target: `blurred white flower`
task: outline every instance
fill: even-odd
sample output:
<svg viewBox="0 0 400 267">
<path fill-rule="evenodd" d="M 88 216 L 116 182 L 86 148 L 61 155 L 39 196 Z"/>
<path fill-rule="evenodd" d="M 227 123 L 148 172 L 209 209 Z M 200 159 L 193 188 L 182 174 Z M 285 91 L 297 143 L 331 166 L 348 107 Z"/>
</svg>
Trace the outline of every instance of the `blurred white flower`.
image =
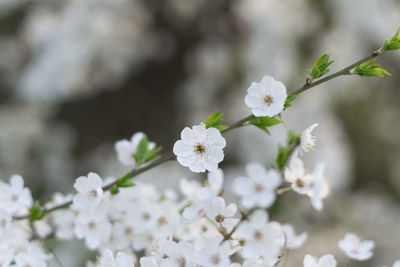
<svg viewBox="0 0 400 267">
<path fill-rule="evenodd" d="M 215 170 L 217 171 L 210 172 L 208 173 L 206 186 L 204 187 L 199 188 L 196 193 L 196 196 L 201 199 L 210 199 L 215 197 L 218 196 L 221 191 L 224 179 L 224 175 L 222 170 L 220 169 Z"/>
<path fill-rule="evenodd" d="M 225 242 L 220 245 L 220 240 L 216 239 L 204 239 L 204 245 L 203 249 L 197 252 L 194 257 L 195 261 L 199 266 L 203 266 L 212 267 L 214 266 L 219 267 L 224 267 L 229 266 L 230 262 L 229 256 L 230 256 L 229 252 L 230 248 L 229 242 Z"/>
<path fill-rule="evenodd" d="M 24 187 L 24 182 L 23 178 L 19 175 L 13 175 L 10 179 L 10 184 L 0 182 L 0 209 L 4 210 L 9 213 L 14 214 L 18 213 L 18 212 L 27 210 L 31 206 L 33 202 L 30 190 Z"/>
<path fill-rule="evenodd" d="M 307 174 L 304 166 L 304 162 L 299 158 L 296 156 L 292 156 L 289 162 L 289 166 L 285 168 L 284 175 L 287 182 L 291 183 L 291 186 L 294 191 L 300 194 L 308 194 L 310 191 L 312 187 L 313 183 L 313 176 L 309 174 Z"/>
<path fill-rule="evenodd" d="M 324 174 L 325 164 L 323 163 L 317 163 L 317 164 L 312 175 L 313 177 L 313 182 L 311 190 L 307 193 L 310 198 L 312 206 L 317 210 L 320 211 L 323 209 L 323 204 L 322 200 L 328 196 L 330 191 L 330 185 Z"/>
<path fill-rule="evenodd" d="M 73 211 L 69 210 L 59 210 L 57 211 L 56 211 L 51 214 L 53 223 L 54 223 L 55 229 L 55 234 L 57 238 L 62 239 L 71 239 L 74 237 L 75 233 L 75 229 L 77 216 L 76 215 Z"/>
<path fill-rule="evenodd" d="M 400 267 L 400 260 L 396 260 L 398 261 L 394 262 L 392 267 Z M 382 266 L 385 267 L 387 266 Z"/>
<path fill-rule="evenodd" d="M 141 132 L 136 132 L 131 138 L 131 140 L 121 140 L 116 142 L 114 147 L 117 153 L 117 156 L 119 160 L 123 165 L 130 166 L 133 168 L 135 167 L 136 163 L 134 156 L 136 152 L 137 147 L 140 142 L 146 136 L 145 134 Z M 153 142 L 149 142 L 149 149 L 153 149 L 154 148 L 156 144 Z"/>
<path fill-rule="evenodd" d="M 246 167 L 246 172 L 248 177 L 237 177 L 233 183 L 233 189 L 234 193 L 240 197 L 240 202 L 246 210 L 255 207 L 267 208 L 271 206 L 274 202 L 276 198 L 275 189 L 278 188 L 281 183 L 280 175 L 277 171 L 273 169 L 267 170 L 262 164 L 258 163 L 249 163 Z"/>
<path fill-rule="evenodd" d="M 128 255 L 122 252 L 118 252 L 116 257 L 115 259 L 113 253 L 111 250 L 107 249 L 103 251 L 103 252 L 96 267 L 134 267 L 134 264 L 132 258 Z"/>
<path fill-rule="evenodd" d="M 222 225 L 227 232 L 230 232 L 239 220 L 239 219 L 235 218 L 231 218 L 236 214 L 237 209 L 236 205 L 234 203 L 230 203 L 227 207 L 225 201 L 222 197 L 217 197 L 212 200 L 210 210 L 207 214 L 215 223 L 220 224 Z"/>
<path fill-rule="evenodd" d="M 308 255 L 305 256 L 303 263 L 304 267 L 335 267 L 337 264 L 336 260 L 334 258 L 331 254 L 327 254 L 318 259 L 315 258 L 315 257 Z"/>
<path fill-rule="evenodd" d="M 191 129 L 187 127 L 182 130 L 181 135 L 181 140 L 176 141 L 173 148 L 173 152 L 177 157 L 178 162 L 182 165 L 189 168 L 192 171 L 197 173 L 207 171 L 216 171 L 219 163 L 223 160 L 224 156 L 223 149 L 227 143 L 218 129 L 212 127 L 207 129 L 203 124 L 195 126 Z"/>
<path fill-rule="evenodd" d="M 284 106 L 287 96 L 286 88 L 284 84 L 279 81 L 275 81 L 272 77 L 268 76 L 264 76 L 260 83 L 253 82 L 247 91 L 248 93 L 245 98 L 245 102 L 247 106 L 251 108 L 252 113 L 257 117 L 266 116 L 272 117 L 278 114 L 283 110 Z"/>
<path fill-rule="evenodd" d="M 237 230 L 233 233 L 233 237 L 244 240 L 244 244 L 241 253 L 245 259 L 256 259 L 263 258 L 266 262 L 275 263 L 281 249 L 284 245 L 285 238 L 281 226 L 276 222 L 268 222 L 268 216 L 266 212 L 262 210 L 256 210 L 251 215 L 249 221 L 244 221 L 238 226 Z"/>
<path fill-rule="evenodd" d="M 316 137 L 311 135 L 311 131 L 312 132 L 314 128 L 318 126 L 318 123 L 314 123 L 316 124 L 313 124 L 303 131 L 301 135 L 299 151 L 300 151 L 300 155 L 302 156 L 306 153 L 313 151 L 315 149 L 316 143 L 317 142 Z"/>
<path fill-rule="evenodd" d="M 0 246 L 0 266 L 8 267 L 13 258 L 14 253 L 14 249 L 10 247 L 6 246 L 2 246 L 1 248 Z"/>
<path fill-rule="evenodd" d="M 352 259 L 360 261 L 364 261 L 370 259 L 373 255 L 372 249 L 373 249 L 375 245 L 373 241 L 369 240 L 363 241 L 361 241 L 359 237 L 353 233 L 347 233 L 344 238 L 338 242 L 338 245 L 341 250 L 344 251 L 347 256 Z"/>
<path fill-rule="evenodd" d="M 293 226 L 289 224 L 284 224 L 283 226 L 282 224 L 282 229 L 284 232 L 286 236 L 286 247 L 289 249 L 297 249 L 301 247 L 305 242 L 306 241 L 308 236 L 306 232 L 304 232 L 298 235 L 296 235 L 295 231 Z"/>
<path fill-rule="evenodd" d="M 109 239 L 111 232 L 111 224 L 108 220 L 106 216 L 105 211 L 101 209 L 93 211 L 80 213 L 77 220 L 75 230 L 76 236 L 80 239 L 84 238 L 86 246 L 90 249 L 97 249 Z"/>
<path fill-rule="evenodd" d="M 9 231 L 11 226 L 12 217 L 10 213 L 6 212 L 7 211 L 0 210 L 0 240 L 4 240 L 3 239 Z"/>
<path fill-rule="evenodd" d="M 32 242 L 30 243 L 25 244 L 24 249 L 24 250 L 15 255 L 14 259 L 17 267 L 33 266 L 36 267 L 46 267 L 47 265 L 46 261 L 50 259 L 51 257 L 52 256 L 46 254 L 43 249 L 36 244 Z"/>
<path fill-rule="evenodd" d="M 101 202 L 103 198 L 103 192 L 102 188 L 103 182 L 101 178 L 98 174 L 90 172 L 87 177 L 83 176 L 77 178 L 74 184 L 74 188 L 79 192 L 73 197 L 73 207 L 78 210 L 92 209 L 98 206 Z"/>
</svg>

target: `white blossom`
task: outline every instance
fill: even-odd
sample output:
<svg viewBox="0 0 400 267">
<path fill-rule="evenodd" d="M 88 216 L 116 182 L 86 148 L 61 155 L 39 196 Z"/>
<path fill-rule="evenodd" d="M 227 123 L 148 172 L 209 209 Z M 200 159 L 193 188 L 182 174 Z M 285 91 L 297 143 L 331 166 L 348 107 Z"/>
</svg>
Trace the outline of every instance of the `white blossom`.
<svg viewBox="0 0 400 267">
<path fill-rule="evenodd" d="M 282 224 L 282 229 L 284 232 L 286 236 L 286 247 L 289 249 L 297 249 L 301 247 L 305 242 L 307 240 L 307 236 L 308 236 L 306 232 L 304 232 L 298 235 L 296 235 L 295 231 L 293 226 L 289 224 L 284 224 L 283 226 Z"/>
<path fill-rule="evenodd" d="M 303 161 L 299 158 L 296 156 L 292 156 L 290 159 L 288 167 L 286 167 L 284 172 L 284 176 L 287 182 L 291 183 L 291 186 L 294 191 L 300 194 L 308 194 L 312 189 L 313 182 L 314 178 L 311 174 L 306 173 L 306 172 Z"/>
<path fill-rule="evenodd" d="M 131 140 L 121 140 L 116 142 L 115 145 L 115 149 L 117 153 L 117 156 L 120 162 L 124 165 L 135 167 L 136 163 L 134 156 L 136 152 L 137 147 L 141 140 L 146 136 L 145 134 L 141 132 L 136 132 L 131 138 Z M 153 142 L 149 142 L 149 149 L 150 149 L 154 148 L 156 144 Z"/>
<path fill-rule="evenodd" d="M 13 258 L 14 254 L 14 249 L 8 246 L 4 246 L 4 245 L 0 247 L 0 266 L 4 267 L 8 267 Z"/>
<path fill-rule="evenodd" d="M 207 129 L 203 124 L 195 126 L 191 129 L 187 127 L 182 130 L 181 135 L 181 140 L 176 141 L 173 148 L 173 153 L 177 156 L 177 160 L 182 166 L 189 167 L 190 170 L 196 173 L 208 171 L 216 171 L 219 163 L 223 160 L 224 156 L 223 149 L 226 144 L 226 142 L 220 131 L 212 127 Z"/>
<path fill-rule="evenodd" d="M 78 210 L 87 210 L 92 209 L 98 206 L 101 202 L 103 198 L 103 192 L 102 187 L 103 183 L 102 180 L 98 174 L 90 172 L 87 177 L 83 176 L 77 178 L 74 184 L 74 188 L 79 192 L 74 196 L 73 201 L 73 207 Z"/>
<path fill-rule="evenodd" d="M 195 256 L 195 260 L 198 265 L 201 266 L 213 267 L 214 266 L 221 267 L 225 267 L 230 264 L 229 253 L 230 247 L 229 243 L 225 241 L 221 245 L 219 239 L 204 239 L 204 246 Z"/>
<path fill-rule="evenodd" d="M 258 259 L 263 258 L 267 262 L 272 263 L 276 261 L 281 249 L 284 245 L 285 238 L 281 226 L 276 222 L 268 222 L 268 216 L 266 212 L 262 210 L 256 210 L 250 217 L 250 221 L 244 221 L 238 226 L 237 230 L 233 233 L 233 237 L 244 240 L 243 248 L 241 251 L 242 256 L 247 259 Z"/>
<path fill-rule="evenodd" d="M 334 258 L 331 254 L 327 254 L 318 259 L 312 256 L 308 255 L 306 255 L 303 262 L 303 266 L 306 267 L 335 267 L 337 264 L 336 260 Z"/>
<path fill-rule="evenodd" d="M 129 255 L 122 252 L 118 252 L 116 258 L 114 258 L 114 256 L 111 250 L 107 249 L 103 251 L 103 252 L 96 267 L 134 267 L 134 264 L 132 259 Z"/>
<path fill-rule="evenodd" d="M 24 250 L 15 255 L 14 259 L 17 267 L 24 267 L 28 266 L 41 267 L 46 267 L 47 265 L 46 261 L 51 260 L 51 256 L 46 254 L 41 247 L 34 243 L 28 243 L 24 245 Z"/>
<path fill-rule="evenodd" d="M 308 193 L 309 198 L 310 196 L 311 203 L 314 208 L 319 211 L 321 211 L 323 207 L 323 203 L 322 200 L 328 196 L 330 191 L 330 186 L 324 174 L 324 171 L 325 167 L 324 163 L 318 163 L 316 166 L 312 175 L 313 177 L 313 182 L 311 190 Z"/>
<path fill-rule="evenodd" d="M 246 170 L 248 177 L 237 177 L 233 184 L 233 189 L 234 193 L 240 197 L 240 202 L 244 208 L 249 209 L 255 207 L 267 208 L 271 206 L 274 202 L 276 198 L 275 189 L 277 189 L 281 182 L 280 174 L 274 169 L 267 170 L 264 166 L 259 163 L 250 163 L 246 166 Z"/>
<path fill-rule="evenodd" d="M 360 261 L 364 261 L 369 259 L 373 256 L 373 252 L 372 251 L 375 245 L 373 241 L 369 240 L 363 241 L 361 241 L 359 237 L 353 233 L 347 233 L 344 238 L 338 242 L 338 245 L 341 250 L 345 252 L 345 253 L 349 258 Z"/>
<path fill-rule="evenodd" d="M 400 260 L 398 260 L 394 262 L 392 267 L 400 267 Z M 387 266 L 382 266 L 385 267 Z"/>
<path fill-rule="evenodd" d="M 0 240 L 2 240 L 6 235 L 9 231 L 11 227 L 11 224 L 12 218 L 11 214 L 5 211 L 1 210 L 0 211 Z"/>
<path fill-rule="evenodd" d="M 313 124 L 304 130 L 301 135 L 300 142 L 300 155 L 304 155 L 304 153 L 307 153 L 312 151 L 315 149 L 316 143 L 317 142 L 316 137 L 311 135 L 311 133 L 314 129 L 314 128 L 318 126 L 318 123 L 314 123 L 316 124 Z"/>
<path fill-rule="evenodd" d="M 268 76 L 264 76 L 260 83 L 253 82 L 247 91 L 248 93 L 245 98 L 245 102 L 248 107 L 251 108 L 252 113 L 257 117 L 266 116 L 272 117 L 278 114 L 283 110 L 284 106 L 287 96 L 286 88 L 284 84 L 279 81 L 275 81 L 272 77 Z"/>
<path fill-rule="evenodd" d="M 77 217 L 75 213 L 73 211 L 69 210 L 59 210 L 52 213 L 52 218 L 55 228 L 55 234 L 57 238 L 62 239 L 71 239 L 74 237 L 75 233 L 75 229 Z"/>
<path fill-rule="evenodd" d="M 24 182 L 23 178 L 19 175 L 13 175 L 10 179 L 10 184 L 0 183 L 0 209 L 4 210 L 9 213 L 14 214 L 18 213 L 21 211 L 27 212 L 25 211 L 32 205 L 33 201 L 31 195 L 30 189 L 24 187 Z"/>
<path fill-rule="evenodd" d="M 227 232 L 230 232 L 239 220 L 239 219 L 235 218 L 231 218 L 236 214 L 237 209 L 236 205 L 234 203 L 230 203 L 227 207 L 224 200 L 222 197 L 217 197 L 212 200 L 210 209 L 207 214 L 208 216 L 218 224 L 221 224 Z"/>
</svg>

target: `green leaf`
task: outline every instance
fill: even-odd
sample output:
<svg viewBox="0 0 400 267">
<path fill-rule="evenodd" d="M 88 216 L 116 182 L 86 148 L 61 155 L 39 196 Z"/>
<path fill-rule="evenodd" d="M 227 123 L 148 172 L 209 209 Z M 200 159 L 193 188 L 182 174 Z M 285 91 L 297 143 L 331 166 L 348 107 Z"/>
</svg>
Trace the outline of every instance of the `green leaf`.
<svg viewBox="0 0 400 267">
<path fill-rule="evenodd" d="M 288 97 L 285 101 L 284 105 L 284 109 L 291 107 L 292 105 L 288 99 Z"/>
<path fill-rule="evenodd" d="M 206 128 L 215 127 L 216 129 L 216 126 L 221 125 L 222 121 L 223 121 L 224 115 L 222 112 L 218 112 L 216 113 L 215 113 L 207 119 L 206 124 L 205 122 L 205 126 Z"/>
<path fill-rule="evenodd" d="M 329 72 L 329 71 L 328 67 L 335 61 L 330 61 L 329 58 L 330 56 L 326 54 L 324 54 L 316 61 L 310 71 L 309 69 L 308 72 L 310 73 L 312 80 L 315 79 L 322 77 L 324 75 Z"/>
<path fill-rule="evenodd" d="M 281 169 L 285 166 L 287 161 L 289 157 L 289 149 L 286 147 L 284 147 L 280 146 L 279 149 L 278 155 L 276 159 L 276 163 L 279 168 L 280 169 Z"/>
<path fill-rule="evenodd" d="M 393 39 L 385 41 L 384 50 L 392 51 L 400 49 L 400 27 L 392 38 Z"/>
<path fill-rule="evenodd" d="M 380 77 L 391 76 L 391 74 L 387 71 L 386 70 L 379 67 L 379 65 L 371 65 L 377 60 L 375 59 L 360 66 L 360 65 L 355 68 L 355 73 L 360 76 L 367 77 Z"/>
<path fill-rule="evenodd" d="M 262 130 L 268 134 L 270 134 L 269 130 L 267 128 L 281 123 L 281 120 L 278 119 L 273 117 L 269 117 L 265 116 L 267 117 L 254 117 L 248 121 L 250 122 L 249 123 L 257 127 Z"/>
<path fill-rule="evenodd" d="M 134 156 L 136 162 L 141 162 L 143 158 L 147 152 L 148 150 L 149 142 L 146 136 L 144 136 L 141 140 L 137 146 L 136 150 L 136 154 L 135 152 Z"/>
<path fill-rule="evenodd" d="M 38 204 L 36 203 L 31 207 L 30 212 L 30 217 L 29 215 L 30 222 L 38 221 L 43 219 L 45 217 L 45 213 L 42 210 L 41 206 Z"/>
<path fill-rule="evenodd" d="M 116 186 L 114 187 L 110 190 L 110 193 L 113 195 L 115 195 L 119 193 L 119 188 L 120 187 Z"/>
<path fill-rule="evenodd" d="M 127 181 L 121 184 L 118 184 L 118 187 L 126 188 L 129 187 L 133 187 L 137 185 L 131 182 L 127 182 Z"/>
<path fill-rule="evenodd" d="M 229 130 L 229 127 L 225 125 L 219 125 L 215 126 L 212 126 L 222 132 L 223 131 L 227 130 L 228 128 Z"/>
</svg>

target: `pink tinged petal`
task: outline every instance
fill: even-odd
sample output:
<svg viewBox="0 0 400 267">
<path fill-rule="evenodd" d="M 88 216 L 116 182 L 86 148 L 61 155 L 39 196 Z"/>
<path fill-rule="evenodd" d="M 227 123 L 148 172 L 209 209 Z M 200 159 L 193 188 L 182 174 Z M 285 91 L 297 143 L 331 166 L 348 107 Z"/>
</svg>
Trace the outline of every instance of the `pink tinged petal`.
<svg viewBox="0 0 400 267">
<path fill-rule="evenodd" d="M 183 142 L 182 140 L 179 140 L 175 142 L 173 149 L 173 153 L 178 156 L 188 156 L 193 153 L 193 148 L 189 145 Z"/>
</svg>

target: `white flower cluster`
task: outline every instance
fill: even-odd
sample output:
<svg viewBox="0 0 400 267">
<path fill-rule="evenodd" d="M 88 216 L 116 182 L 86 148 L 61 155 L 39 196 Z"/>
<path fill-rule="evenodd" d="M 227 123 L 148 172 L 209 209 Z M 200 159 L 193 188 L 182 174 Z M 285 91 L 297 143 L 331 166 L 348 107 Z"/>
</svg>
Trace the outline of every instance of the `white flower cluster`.
<svg viewBox="0 0 400 267">
<path fill-rule="evenodd" d="M 34 205 L 29 189 L 25 188 L 23 178 L 17 175 L 11 177 L 9 184 L 0 183 L 0 266 L 33 267 L 47 266 L 47 262 L 51 257 L 38 241 L 53 234 L 60 239 L 83 239 L 88 249 L 97 251 L 101 254 L 96 263 L 88 262 L 87 266 L 108 267 L 132 267 L 136 264 L 145 267 L 176 267 L 180 266 L 195 267 L 263 267 L 276 266 L 281 260 L 286 251 L 300 248 L 307 240 L 308 234 L 304 232 L 297 235 L 292 225 L 270 220 L 267 209 L 271 207 L 281 193 L 290 190 L 309 197 L 315 210 L 323 210 L 323 200 L 329 194 L 329 183 L 325 176 L 323 163 L 319 163 L 311 173 L 306 170 L 301 156 L 315 148 L 316 138 L 310 134 L 317 124 L 313 124 L 292 142 L 284 166 L 267 168 L 260 162 L 249 162 L 246 167 L 246 175 L 238 177 L 232 182 L 232 190 L 235 196 L 229 197 L 224 190 L 224 172 L 217 166 L 224 158 L 223 148 L 227 144 L 218 129 L 201 124 L 183 130 L 173 149 L 179 163 L 195 173 L 209 171 L 205 183 L 182 178 L 179 185 L 182 197 L 170 188 L 161 193 L 152 184 L 138 182 L 135 186 L 122 179 L 118 180 L 111 178 L 104 181 L 98 174 L 92 173 L 77 178 L 74 184 L 75 195 L 55 194 L 52 202 L 45 205 L 45 211 L 52 210 L 44 219 L 40 216 L 41 208 Z M 264 77 L 260 84 L 253 83 L 245 100 L 256 116 L 274 116 L 282 110 L 286 97 L 286 90 L 282 83 L 277 82 L 270 77 Z M 149 164 L 156 156 L 156 144 L 148 141 L 143 133 L 136 133 L 131 140 L 118 141 L 115 146 L 120 162 L 133 167 L 144 163 Z M 352 260 L 364 261 L 372 257 L 375 244 L 371 241 L 361 241 L 355 234 L 349 233 L 337 245 Z M 307 254 L 303 261 L 304 267 L 335 267 L 337 263 L 333 255 L 327 254 L 318 258 Z M 20 216 L 29 213 L 28 220 L 15 220 Z M 395 262 L 393 266 L 398 267 L 400 262 Z M 135 161 L 139 154 L 143 157 Z"/>
</svg>

